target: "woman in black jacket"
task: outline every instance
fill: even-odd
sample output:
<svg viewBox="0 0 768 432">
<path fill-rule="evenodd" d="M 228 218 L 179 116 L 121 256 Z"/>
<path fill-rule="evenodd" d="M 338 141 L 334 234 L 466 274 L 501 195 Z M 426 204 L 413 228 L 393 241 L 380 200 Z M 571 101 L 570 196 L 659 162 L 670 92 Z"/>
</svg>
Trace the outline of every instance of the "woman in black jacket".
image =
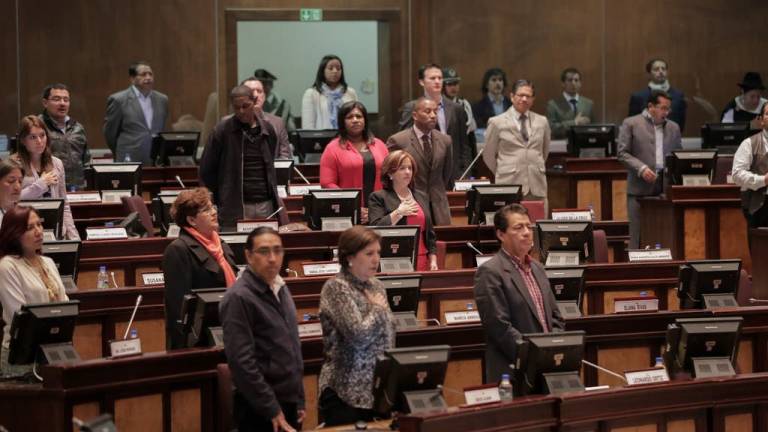
<svg viewBox="0 0 768 432">
<path fill-rule="evenodd" d="M 434 230 L 430 215 L 428 204 L 417 200 L 412 192 L 413 180 L 416 175 L 416 165 L 412 155 L 402 150 L 397 150 L 390 153 L 383 161 L 381 171 L 383 189 L 373 193 L 368 197 L 369 215 L 369 225 L 381 226 L 400 225 L 416 225 L 420 227 L 420 234 L 417 258 L 415 267 L 417 271 L 437 270 L 436 239 Z"/>
<path fill-rule="evenodd" d="M 165 291 L 166 345 L 168 349 L 184 348 L 188 345 L 178 323 L 183 297 L 195 289 L 229 287 L 235 282 L 238 269 L 235 263 L 233 250 L 218 236 L 219 227 L 216 207 L 212 204 L 209 191 L 205 187 L 181 192 L 172 206 L 171 215 L 177 225 L 181 228 L 179 236 L 166 249 L 163 257 L 162 268 L 164 273 Z"/>
</svg>

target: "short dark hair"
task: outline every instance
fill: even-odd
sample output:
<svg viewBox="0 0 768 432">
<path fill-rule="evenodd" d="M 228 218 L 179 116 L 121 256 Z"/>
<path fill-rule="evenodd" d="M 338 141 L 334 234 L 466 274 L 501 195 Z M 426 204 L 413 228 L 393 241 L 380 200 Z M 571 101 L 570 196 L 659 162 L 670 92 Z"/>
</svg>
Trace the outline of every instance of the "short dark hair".
<svg viewBox="0 0 768 432">
<path fill-rule="evenodd" d="M 481 89 L 483 94 L 486 94 L 488 91 L 488 84 L 490 80 L 493 76 L 501 76 L 503 83 L 504 87 L 507 87 L 508 81 L 506 73 L 500 68 L 496 67 L 486 70 L 483 77 Z"/>
<path fill-rule="evenodd" d="M 245 78 L 245 79 L 241 81 L 239 85 L 245 85 L 246 82 L 253 81 L 258 81 L 263 83 L 261 80 L 255 77 L 251 76 L 252 77 Z"/>
<path fill-rule="evenodd" d="M 333 60 L 337 60 L 340 64 L 341 68 L 341 74 L 339 84 L 341 85 L 343 93 L 347 91 L 347 84 L 345 79 L 343 62 L 342 62 L 341 58 L 336 55 L 329 54 L 322 58 L 318 67 L 315 80 L 313 86 L 318 92 L 322 93 L 322 84 L 325 83 L 325 76 L 324 71 L 328 63 Z"/>
<path fill-rule="evenodd" d="M 11 173 L 14 170 L 19 170 L 24 177 L 24 168 L 18 164 L 14 163 L 10 161 L 0 160 L 0 180 L 1 180 Z"/>
<path fill-rule="evenodd" d="M 348 258 L 355 255 L 369 245 L 375 242 L 379 242 L 381 237 L 377 232 L 363 225 L 357 225 L 344 231 L 339 237 L 338 250 L 338 259 L 343 269 L 348 269 L 349 263 Z"/>
<path fill-rule="evenodd" d="M 171 217 L 179 227 L 185 227 L 189 225 L 186 217 L 194 217 L 207 206 L 212 205 L 210 197 L 210 191 L 204 187 L 199 187 L 194 189 L 181 191 L 172 205 L 170 211 Z"/>
<path fill-rule="evenodd" d="M 572 73 L 570 74 L 575 74 L 579 75 L 580 78 L 582 74 L 580 71 L 574 67 L 568 67 L 562 71 L 560 79 L 561 79 L 561 82 L 565 82 L 566 78 L 567 78 L 567 74 Z"/>
<path fill-rule="evenodd" d="M 519 88 L 527 86 L 531 88 L 534 96 L 535 96 L 535 87 L 532 81 L 525 79 L 518 79 L 513 83 L 512 88 L 512 94 L 514 95 Z"/>
<path fill-rule="evenodd" d="M 509 226 L 508 217 L 511 214 L 519 214 L 527 216 L 530 218 L 527 208 L 522 205 L 518 203 L 513 203 L 504 206 L 495 212 L 494 217 L 494 228 L 499 231 L 506 232 Z"/>
<path fill-rule="evenodd" d="M 252 251 L 254 242 L 256 238 L 262 235 L 268 234 L 272 234 L 279 237 L 278 231 L 277 231 L 271 227 L 267 226 L 261 226 L 252 230 L 248 235 L 245 246 L 247 251 Z"/>
<path fill-rule="evenodd" d="M 59 83 L 53 83 L 55 84 L 50 84 L 45 87 L 43 91 L 42 98 L 44 99 L 48 99 L 52 90 L 54 89 L 59 90 L 65 90 L 69 93 L 69 89 L 65 84 Z"/>
<path fill-rule="evenodd" d="M 442 67 L 439 65 L 435 63 L 428 63 L 430 64 L 425 64 L 419 67 L 417 75 L 419 80 L 423 80 L 425 77 L 425 73 L 427 69 L 432 69 L 434 68 L 440 70 L 442 76 Z"/>
<path fill-rule="evenodd" d="M 355 109 L 359 109 L 362 114 L 364 122 L 363 137 L 366 142 L 370 142 L 373 137 L 370 131 L 369 126 L 368 113 L 366 108 L 362 102 L 358 101 L 348 101 L 341 105 L 338 110 L 337 117 L 339 135 L 344 140 L 348 140 L 348 132 L 346 128 L 345 119 L 347 115 Z"/>
<path fill-rule="evenodd" d="M 650 73 L 654 63 L 658 61 L 664 63 L 665 67 L 669 68 L 669 64 L 668 63 L 665 59 L 659 58 L 653 58 L 646 63 L 645 67 L 646 73 Z"/>
<path fill-rule="evenodd" d="M 254 99 L 253 90 L 248 87 L 244 85 L 238 85 L 233 88 L 230 93 L 229 98 L 230 102 L 239 97 L 247 97 L 252 100 Z"/>
<path fill-rule="evenodd" d="M 5 213 L 3 220 L 2 226 L 0 226 L 0 258 L 9 255 L 19 256 L 23 255 L 21 240 L 22 235 L 27 231 L 29 216 L 32 213 L 39 214 L 34 208 L 23 206 L 16 206 Z"/>
<path fill-rule="evenodd" d="M 393 186 L 390 176 L 400 168 L 406 159 L 410 160 L 412 167 L 412 178 L 409 187 L 413 188 L 413 187 L 417 173 L 417 165 L 415 160 L 411 154 L 403 150 L 394 150 L 387 155 L 383 161 L 381 167 L 381 181 L 383 189 L 392 190 Z"/>
<path fill-rule="evenodd" d="M 671 96 L 666 91 L 660 90 L 653 90 L 650 95 L 648 99 L 647 103 L 652 103 L 650 104 L 656 105 L 661 102 L 658 99 L 663 98 L 671 101 Z"/>
<path fill-rule="evenodd" d="M 133 63 L 129 66 L 128 72 L 130 77 L 136 77 L 138 74 L 138 70 L 139 66 L 146 66 L 151 68 L 151 65 L 147 62 L 143 60 L 140 60 Z"/>
</svg>

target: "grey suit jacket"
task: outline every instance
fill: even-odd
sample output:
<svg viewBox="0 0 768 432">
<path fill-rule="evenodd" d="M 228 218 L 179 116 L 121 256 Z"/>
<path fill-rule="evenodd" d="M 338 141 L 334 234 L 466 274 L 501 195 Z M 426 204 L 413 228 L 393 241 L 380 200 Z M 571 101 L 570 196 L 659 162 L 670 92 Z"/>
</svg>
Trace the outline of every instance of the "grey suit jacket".
<svg viewBox="0 0 768 432">
<path fill-rule="evenodd" d="M 515 119 L 519 115 L 513 106 L 505 112 L 489 119 L 485 134 L 485 146 L 483 152 L 483 158 L 490 171 L 495 173 L 495 183 L 514 184 L 520 184 L 524 195 L 529 193 L 539 197 L 547 197 L 547 184 L 545 162 L 548 156 L 550 140 L 550 130 L 547 118 L 528 110 L 530 122 L 529 139 L 527 143 L 524 141 Z"/>
<path fill-rule="evenodd" d="M 387 146 L 391 152 L 398 149 L 402 149 L 410 154 L 416 162 L 416 174 L 414 184 L 415 194 L 420 201 L 431 205 L 431 217 L 434 225 L 451 225 L 450 211 L 446 190 L 452 190 L 454 182 L 452 173 L 453 161 L 453 153 L 451 137 L 435 130 L 431 131 L 433 157 L 431 161 L 427 160 L 424 154 L 422 145 L 412 127 L 392 135 L 387 141 Z"/>
<path fill-rule="evenodd" d="M 392 226 L 392 222 L 390 214 L 399 207 L 401 201 L 397 194 L 392 190 L 383 189 L 372 193 L 368 198 L 369 220 L 368 225 L 373 226 Z M 414 194 L 414 197 L 421 208 L 425 215 L 425 231 L 419 234 L 423 236 L 425 245 L 429 254 L 437 254 L 436 240 L 436 236 L 430 215 L 428 211 L 427 203 Z M 396 225 L 407 225 L 407 217 L 401 217 Z"/>
<path fill-rule="evenodd" d="M 459 178 L 469 165 L 476 154 L 476 150 L 472 149 L 468 138 L 467 125 L 468 120 L 466 112 L 463 106 L 448 99 L 449 98 L 443 97 L 444 108 L 446 124 L 446 131 L 440 131 L 448 135 L 452 139 L 453 156 L 452 178 Z M 403 106 L 401 119 L 398 125 L 402 131 L 413 126 L 413 120 L 412 115 L 415 104 L 415 100 L 407 103 Z"/>
<path fill-rule="evenodd" d="M 628 170 L 627 194 L 632 195 L 654 195 L 654 184 L 645 182 L 639 175 L 645 166 L 655 170 L 655 160 L 656 156 L 655 149 L 655 132 L 653 122 L 641 114 L 625 118 L 620 128 L 617 149 L 618 159 Z M 680 127 L 674 121 L 668 120 L 664 123 L 663 132 L 663 155 L 667 155 L 673 150 L 682 149 Z"/>
<path fill-rule="evenodd" d="M 168 115 L 168 99 L 166 95 L 153 90 L 150 95 L 153 109 L 152 126 L 148 127 L 138 100 L 132 86 L 124 90 L 108 96 L 106 113 L 103 128 L 105 139 L 114 156 L 115 161 L 122 162 L 127 154 L 133 162 L 142 162 L 146 165 L 151 165 L 151 149 L 153 136 L 164 130 Z"/>
<path fill-rule="evenodd" d="M 273 126 L 277 139 L 277 153 L 275 157 L 277 159 L 292 159 L 293 155 L 286 127 L 284 121 L 280 117 L 263 111 L 264 119 Z"/>
<path fill-rule="evenodd" d="M 565 139 L 571 126 L 575 125 L 574 120 L 576 115 L 570 102 L 561 95 L 554 99 L 550 99 L 547 104 L 547 118 L 550 124 L 552 139 Z M 596 122 L 592 115 L 593 105 L 593 101 L 581 95 L 580 94 L 576 106 L 577 112 L 584 116 L 589 118 L 592 123 Z"/>
<path fill-rule="evenodd" d="M 537 317 L 534 304 L 523 279 L 504 251 L 500 250 L 495 256 L 479 267 L 475 276 L 474 293 L 477 306 L 486 337 L 485 368 L 485 382 L 498 382 L 503 373 L 510 373 L 509 365 L 515 362 L 517 354 L 516 343 L 524 333 L 538 333 L 544 331 Z M 548 326 L 554 331 L 565 330 L 565 324 L 557 306 L 543 267 L 539 262 L 531 261 L 532 272 L 541 291 Z"/>
</svg>

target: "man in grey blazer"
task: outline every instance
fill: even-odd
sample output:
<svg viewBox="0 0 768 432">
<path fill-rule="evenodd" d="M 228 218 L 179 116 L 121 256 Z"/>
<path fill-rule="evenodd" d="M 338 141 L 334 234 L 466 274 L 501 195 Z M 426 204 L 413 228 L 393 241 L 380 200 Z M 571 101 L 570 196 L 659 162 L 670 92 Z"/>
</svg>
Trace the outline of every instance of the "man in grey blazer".
<svg viewBox="0 0 768 432">
<path fill-rule="evenodd" d="M 460 177 L 472 161 L 476 153 L 469 142 L 467 128 L 468 118 L 463 106 L 442 95 L 443 84 L 443 75 L 442 68 L 436 64 L 428 64 L 420 67 L 418 74 L 419 83 L 424 90 L 424 96 L 433 100 L 438 106 L 436 128 L 441 132 L 450 136 L 453 149 L 452 176 L 455 180 Z M 413 124 L 413 112 L 416 100 L 407 102 L 403 107 L 399 127 L 402 131 L 411 128 Z"/>
<path fill-rule="evenodd" d="M 152 138 L 164 129 L 168 115 L 168 99 L 166 95 L 153 90 L 154 84 L 154 78 L 152 70 L 148 63 L 140 61 L 129 66 L 129 74 L 131 85 L 125 90 L 113 94 L 108 97 L 107 106 L 103 130 L 106 141 L 114 156 L 115 162 L 122 162 L 128 160 L 135 162 L 142 162 L 146 165 L 154 164 L 151 157 Z"/>
<path fill-rule="evenodd" d="M 509 366 L 517 360 L 517 343 L 525 333 L 537 333 L 565 330 L 565 324 L 557 306 L 543 266 L 528 255 L 533 245 L 533 227 L 526 208 L 519 204 L 510 204 L 498 210 L 494 216 L 494 225 L 497 238 L 501 241 L 501 248 L 495 256 L 479 267 L 475 276 L 474 294 L 486 338 L 485 367 L 485 382 L 499 382 L 502 374 L 506 373 L 513 377 Z"/>
<path fill-rule="evenodd" d="M 547 184 L 545 162 L 548 156 L 550 140 L 550 128 L 546 117 L 530 111 L 535 99 L 535 89 L 533 83 L 522 78 L 513 84 L 511 97 L 513 106 L 502 114 L 489 119 L 485 134 L 485 144 L 483 152 L 483 158 L 490 171 L 495 173 L 495 184 L 521 184 L 524 199 L 544 201 L 546 214 L 548 208 L 547 195 Z"/>
<path fill-rule="evenodd" d="M 626 118 L 620 127 L 617 152 L 619 161 L 628 168 L 627 201 L 630 235 L 630 249 L 640 248 L 640 212 L 639 197 L 658 196 L 663 192 L 663 173 L 666 156 L 673 150 L 681 149 L 681 133 L 678 124 L 667 118 L 671 112 L 672 100 L 669 94 L 663 91 L 655 90 L 651 94 L 644 111 L 640 114 Z"/>
<path fill-rule="evenodd" d="M 429 203 L 432 220 L 435 225 L 451 225 L 451 219 L 450 210 L 446 191 L 452 189 L 454 183 L 453 170 L 453 151 L 451 137 L 441 132 L 436 130 L 438 105 L 433 100 L 427 97 L 417 99 L 412 115 L 412 126 L 393 135 L 386 142 L 390 150 L 402 149 L 409 153 L 417 163 L 417 174 L 415 180 L 415 192 L 422 202 Z"/>
<path fill-rule="evenodd" d="M 593 101 L 579 94 L 580 89 L 582 84 L 581 79 L 581 74 L 576 68 L 568 67 L 561 74 L 561 80 L 563 88 L 562 95 L 549 100 L 547 104 L 547 118 L 549 122 L 553 139 L 566 139 L 569 131 L 572 126 L 589 124 L 592 120 Z"/>
</svg>

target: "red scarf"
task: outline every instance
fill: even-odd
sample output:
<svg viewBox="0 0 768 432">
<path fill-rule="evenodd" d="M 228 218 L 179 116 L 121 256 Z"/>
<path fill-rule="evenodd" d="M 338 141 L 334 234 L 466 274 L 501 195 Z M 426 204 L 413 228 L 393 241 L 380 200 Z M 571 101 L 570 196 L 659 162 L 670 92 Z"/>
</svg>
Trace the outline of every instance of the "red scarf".
<svg viewBox="0 0 768 432">
<path fill-rule="evenodd" d="M 226 287 L 230 287 L 234 284 L 236 277 L 232 268 L 225 258 L 220 238 L 217 232 L 213 231 L 209 240 L 193 227 L 183 227 L 185 231 L 198 241 L 216 261 L 222 269 L 224 273 L 226 283 Z"/>
</svg>

